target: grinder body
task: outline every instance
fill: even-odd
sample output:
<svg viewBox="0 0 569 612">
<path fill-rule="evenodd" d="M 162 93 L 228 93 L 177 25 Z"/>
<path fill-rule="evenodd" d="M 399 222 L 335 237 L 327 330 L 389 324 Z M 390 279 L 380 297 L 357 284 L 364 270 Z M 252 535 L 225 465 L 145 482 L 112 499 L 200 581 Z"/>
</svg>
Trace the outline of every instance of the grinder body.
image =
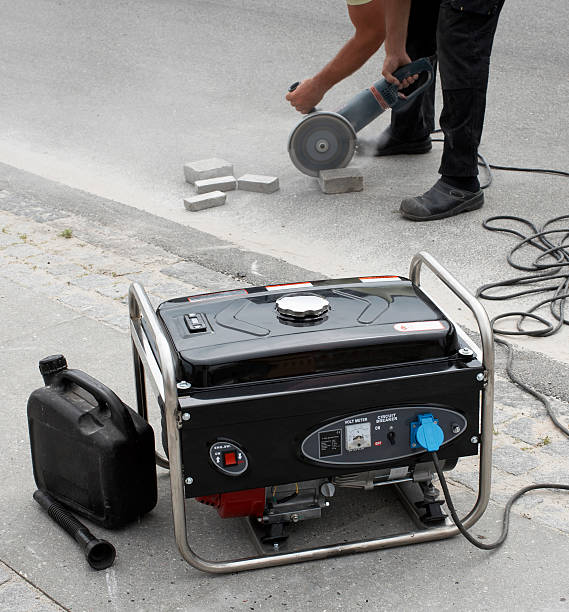
<svg viewBox="0 0 569 612">
<path fill-rule="evenodd" d="M 355 96 L 337 112 L 315 111 L 308 114 L 295 128 L 290 135 L 288 145 L 289 154 L 294 165 L 302 172 L 310 176 L 316 176 L 322 170 L 346 167 L 353 157 L 356 145 L 356 133 L 361 130 L 389 108 L 398 109 L 409 103 L 425 90 L 433 80 L 433 70 L 431 62 L 426 58 L 422 58 L 398 69 L 393 75 L 400 81 L 414 74 L 426 73 L 427 79 L 406 98 L 400 98 L 398 87 L 382 78 Z"/>
</svg>

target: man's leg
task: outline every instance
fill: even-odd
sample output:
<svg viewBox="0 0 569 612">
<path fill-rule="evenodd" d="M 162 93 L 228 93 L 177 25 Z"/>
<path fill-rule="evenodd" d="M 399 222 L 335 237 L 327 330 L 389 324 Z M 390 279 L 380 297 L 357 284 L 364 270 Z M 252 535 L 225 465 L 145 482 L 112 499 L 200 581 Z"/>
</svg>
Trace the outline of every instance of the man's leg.
<svg viewBox="0 0 569 612">
<path fill-rule="evenodd" d="M 445 138 L 443 154 L 439 171 L 444 180 L 469 181 L 471 187 L 479 188 L 477 154 L 483 128 L 491 51 L 500 13 L 504 0 L 462 0 L 457 4 L 465 6 L 463 11 L 456 8 L 457 2 L 446 0 L 442 4 L 437 35 L 438 39 L 443 105 L 440 122 Z M 468 10 L 470 4 L 478 11 Z"/>
<path fill-rule="evenodd" d="M 404 153 L 425 153 L 431 150 L 430 134 L 434 129 L 435 78 L 430 87 L 421 95 L 399 111 L 391 111 L 391 125 L 381 134 L 377 144 L 376 155 L 380 156 Z M 434 57 L 434 70 L 436 75 L 436 32 L 440 0 L 412 0 L 411 9 L 409 19 L 406 51 L 413 61 L 422 57 Z"/>
<path fill-rule="evenodd" d="M 491 50 L 499 16 L 504 0 L 442 0 L 440 9 L 437 36 L 437 45 L 443 97 L 443 109 L 440 120 L 445 137 L 443 155 L 439 171 L 443 178 L 422 196 L 404 199 L 401 206 L 401 213 L 414 221 L 438 219 L 477 209 L 483 205 L 484 197 L 477 178 L 478 172 L 477 154 L 483 127 Z"/>
</svg>

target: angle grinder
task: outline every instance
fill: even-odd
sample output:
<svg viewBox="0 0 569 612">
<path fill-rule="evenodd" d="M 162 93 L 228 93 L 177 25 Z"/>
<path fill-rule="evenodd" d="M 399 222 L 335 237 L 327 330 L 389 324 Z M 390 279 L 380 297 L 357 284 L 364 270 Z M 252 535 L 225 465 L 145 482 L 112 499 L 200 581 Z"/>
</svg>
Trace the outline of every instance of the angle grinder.
<svg viewBox="0 0 569 612">
<path fill-rule="evenodd" d="M 419 85 L 405 98 L 400 97 L 397 85 L 391 84 L 383 78 L 359 93 L 337 112 L 321 111 L 315 109 L 299 122 L 289 136 L 288 151 L 293 164 L 303 173 L 310 176 L 317 176 L 321 170 L 347 167 L 354 154 L 357 140 L 356 133 L 362 129 L 381 114 L 390 108 L 398 110 L 408 104 L 426 89 L 433 79 L 433 67 L 428 58 L 422 58 L 402 67 L 392 74 L 400 81 L 414 74 L 426 75 L 426 79 L 420 77 Z M 294 83 L 288 90 L 293 91 L 300 83 Z"/>
</svg>

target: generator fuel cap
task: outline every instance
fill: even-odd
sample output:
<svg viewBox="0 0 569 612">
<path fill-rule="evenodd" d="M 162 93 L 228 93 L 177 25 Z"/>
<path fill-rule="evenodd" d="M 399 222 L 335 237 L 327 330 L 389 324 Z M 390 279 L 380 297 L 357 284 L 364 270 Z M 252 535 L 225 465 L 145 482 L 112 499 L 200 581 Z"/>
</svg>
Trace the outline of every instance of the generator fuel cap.
<svg viewBox="0 0 569 612">
<path fill-rule="evenodd" d="M 300 295 L 284 296 L 276 300 L 276 308 L 278 313 L 283 316 L 292 318 L 296 320 L 313 319 L 321 318 L 331 308 L 327 299 L 317 295 L 306 295 Z"/>
</svg>

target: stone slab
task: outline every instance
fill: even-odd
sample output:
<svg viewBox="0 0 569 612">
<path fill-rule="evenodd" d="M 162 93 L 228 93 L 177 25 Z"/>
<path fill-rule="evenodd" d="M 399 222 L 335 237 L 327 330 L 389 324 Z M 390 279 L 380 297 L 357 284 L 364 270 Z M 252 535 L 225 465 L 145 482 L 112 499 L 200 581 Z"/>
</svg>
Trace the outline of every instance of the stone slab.
<svg viewBox="0 0 569 612">
<path fill-rule="evenodd" d="M 504 432 L 511 436 L 529 444 L 534 445 L 538 444 L 540 442 L 540 438 L 538 434 L 535 430 L 535 421 L 528 417 L 522 417 L 507 424 L 503 429 Z"/>
<path fill-rule="evenodd" d="M 184 205 L 187 210 L 194 212 L 209 208 L 223 205 L 226 201 L 226 194 L 220 190 L 211 192 L 190 197 L 184 199 Z"/>
<path fill-rule="evenodd" d="M 241 190 L 264 193 L 273 193 L 279 189 L 279 181 L 278 177 L 261 175 L 247 174 L 238 179 L 238 188 Z"/>
<path fill-rule="evenodd" d="M 505 446 L 495 450 L 493 454 L 493 462 L 494 466 L 507 472 L 514 475 L 521 475 L 526 473 L 530 470 L 535 468 L 539 463 L 535 456 L 511 446 Z"/>
<path fill-rule="evenodd" d="M 222 159 L 218 158 L 212 158 L 186 163 L 184 166 L 184 174 L 186 182 L 193 184 L 198 180 L 204 180 L 233 174 L 233 164 Z"/>
<path fill-rule="evenodd" d="M 358 168 L 340 168 L 338 169 L 324 170 L 319 172 L 318 183 L 323 193 L 328 194 L 336 194 L 361 191 L 363 190 L 363 175 Z"/>
<path fill-rule="evenodd" d="M 197 180 L 195 183 L 196 190 L 198 194 L 203 194 L 215 191 L 220 191 L 225 192 L 235 190 L 237 187 L 237 182 L 234 176 L 224 176 L 209 179 Z"/>
</svg>

